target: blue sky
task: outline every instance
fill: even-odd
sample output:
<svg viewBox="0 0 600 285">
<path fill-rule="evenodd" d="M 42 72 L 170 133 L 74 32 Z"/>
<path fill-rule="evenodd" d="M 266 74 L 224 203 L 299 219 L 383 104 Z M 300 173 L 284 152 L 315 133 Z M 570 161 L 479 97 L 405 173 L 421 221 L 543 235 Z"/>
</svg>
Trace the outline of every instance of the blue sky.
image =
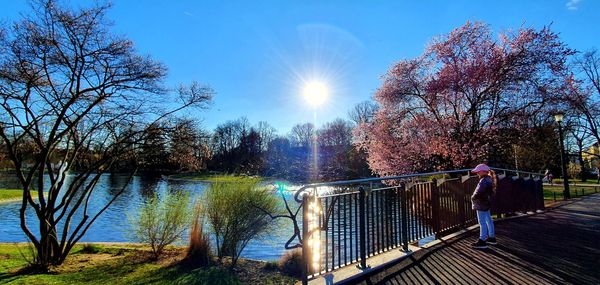
<svg viewBox="0 0 600 285">
<path fill-rule="evenodd" d="M 280 134 L 286 134 L 295 123 L 313 121 L 314 109 L 301 97 L 304 82 L 314 80 L 323 81 L 330 88 L 330 97 L 325 104 L 316 110 L 318 124 L 340 117 L 346 118 L 348 110 L 357 103 L 370 99 L 380 84 L 380 78 L 397 60 L 418 56 L 433 36 L 449 32 L 469 20 L 487 22 L 494 31 L 518 29 L 521 25 L 539 27 L 552 23 L 552 27 L 571 48 L 582 50 L 600 47 L 600 33 L 598 15 L 600 11 L 600 0 L 478 1 L 311 1 L 194 1 L 190 0 L 168 1 L 136 1 L 114 0 L 109 16 L 114 22 L 114 31 L 125 35 L 134 41 L 139 51 L 163 62 L 169 67 L 167 83 L 172 86 L 194 80 L 213 86 L 217 94 L 209 111 L 189 115 L 203 119 L 203 125 L 210 129 L 227 120 L 245 116 L 253 123 L 263 120 L 277 128 Z M 26 0 L 4 0 L 0 12 L 0 20 L 11 21 L 29 10 Z M 74 5 L 87 5 L 85 1 L 73 1 Z"/>
</svg>

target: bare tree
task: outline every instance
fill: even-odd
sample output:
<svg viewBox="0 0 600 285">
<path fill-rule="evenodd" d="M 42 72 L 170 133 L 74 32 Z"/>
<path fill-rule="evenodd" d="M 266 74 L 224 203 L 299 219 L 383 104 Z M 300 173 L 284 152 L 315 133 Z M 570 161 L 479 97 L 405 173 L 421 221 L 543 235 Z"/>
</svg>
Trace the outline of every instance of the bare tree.
<svg viewBox="0 0 600 285">
<path fill-rule="evenodd" d="M 361 123 L 368 123 L 372 121 L 373 116 L 377 110 L 377 104 L 372 101 L 364 101 L 359 103 L 352 108 L 348 113 L 349 118 L 357 125 Z"/>
<path fill-rule="evenodd" d="M 148 127 L 167 119 L 176 112 L 192 106 L 203 107 L 213 94 L 211 89 L 195 83 L 174 93 L 165 89 L 161 83 L 166 73 L 166 67 L 146 56 L 137 55 L 131 41 L 111 33 L 105 17 L 109 5 L 97 5 L 90 8 L 72 9 L 58 5 L 54 0 L 32 2 L 33 13 L 1 32 L 0 45 L 0 135 L 23 189 L 23 195 L 20 210 L 20 226 L 36 250 L 38 264 L 43 268 L 62 263 L 72 248 L 84 235 L 97 218 L 120 196 L 126 186 L 121 189 L 103 207 L 96 211 L 88 208 L 94 189 L 102 174 L 127 155 L 135 154 L 147 138 Z M 66 183 L 64 173 L 78 160 L 85 156 L 90 160 Z M 34 211 L 39 227 L 37 234 L 28 227 L 26 215 L 27 210 Z M 33 147 L 24 151 L 21 146 L 30 141 Z M 37 200 L 32 195 L 32 189 L 37 189 Z M 167 111 L 163 106 L 175 106 Z M 31 158 L 27 164 L 26 154 Z"/>
<path fill-rule="evenodd" d="M 577 113 L 579 124 L 583 129 L 582 132 L 593 140 L 587 142 L 588 146 L 600 142 L 600 56 L 595 49 L 584 53 L 575 59 L 575 70 L 579 72 L 581 80 L 570 80 L 568 101 L 569 105 Z M 596 155 L 590 152 L 587 154 Z"/>
<path fill-rule="evenodd" d="M 257 125 L 256 130 L 258 133 L 261 139 L 260 141 L 261 143 L 260 147 L 263 152 L 267 152 L 269 145 L 276 137 L 277 130 L 265 121 L 259 121 Z"/>
<path fill-rule="evenodd" d="M 351 146 L 352 138 L 352 128 L 351 123 L 342 119 L 338 118 L 331 122 L 328 122 L 322 126 L 322 128 L 318 130 L 318 138 L 319 146 L 333 146 L 331 147 L 339 146 L 344 147 Z"/>
<path fill-rule="evenodd" d="M 203 142 L 204 133 L 195 121 L 190 119 L 178 119 L 169 135 L 170 143 L 170 153 L 169 160 L 171 165 L 175 170 L 182 171 L 197 171 L 201 169 L 208 156 L 207 149 L 204 140 Z"/>
<path fill-rule="evenodd" d="M 306 147 L 310 147 L 315 130 L 314 124 L 310 123 L 305 123 L 303 124 L 298 124 L 293 127 L 290 134 L 291 142 L 297 146 Z"/>
</svg>

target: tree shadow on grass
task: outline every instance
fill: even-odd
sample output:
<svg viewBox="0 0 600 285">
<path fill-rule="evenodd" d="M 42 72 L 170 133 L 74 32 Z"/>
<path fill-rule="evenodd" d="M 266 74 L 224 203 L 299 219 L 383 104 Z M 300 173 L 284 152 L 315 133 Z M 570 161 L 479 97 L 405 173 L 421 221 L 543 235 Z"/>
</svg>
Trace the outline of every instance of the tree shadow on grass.
<svg viewBox="0 0 600 285">
<path fill-rule="evenodd" d="M 241 283 L 232 272 L 217 266 L 209 267 L 198 267 L 186 260 L 180 258 L 180 252 L 174 252 L 158 260 L 154 260 L 149 252 L 143 251 L 133 251 L 120 256 L 116 255 L 95 265 L 88 265 L 67 264 L 48 271 L 41 271 L 31 267 L 24 267 L 14 272 L 0 273 L 0 283 L 20 282 L 25 283 L 55 283 L 78 284 L 221 284 L 225 285 Z M 88 256 L 92 258 L 93 254 Z"/>
</svg>

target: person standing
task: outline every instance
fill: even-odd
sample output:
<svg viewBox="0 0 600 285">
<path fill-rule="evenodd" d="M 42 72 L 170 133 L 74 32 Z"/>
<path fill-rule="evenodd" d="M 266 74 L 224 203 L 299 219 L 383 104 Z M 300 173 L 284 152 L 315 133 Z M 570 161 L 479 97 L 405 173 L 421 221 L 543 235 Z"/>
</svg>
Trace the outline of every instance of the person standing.
<svg viewBox="0 0 600 285">
<path fill-rule="evenodd" d="M 490 212 L 492 195 L 494 195 L 497 183 L 495 173 L 485 164 L 478 164 L 471 172 L 477 174 L 480 180 L 471 197 L 472 205 L 472 209 L 476 210 L 480 231 L 479 239 L 471 245 L 474 248 L 480 249 L 487 248 L 487 244 L 496 245 L 497 241 L 495 235 L 494 224 Z"/>
<path fill-rule="evenodd" d="M 596 167 L 597 183 L 598 184 L 600 184 L 600 168 L 598 167 Z"/>
</svg>

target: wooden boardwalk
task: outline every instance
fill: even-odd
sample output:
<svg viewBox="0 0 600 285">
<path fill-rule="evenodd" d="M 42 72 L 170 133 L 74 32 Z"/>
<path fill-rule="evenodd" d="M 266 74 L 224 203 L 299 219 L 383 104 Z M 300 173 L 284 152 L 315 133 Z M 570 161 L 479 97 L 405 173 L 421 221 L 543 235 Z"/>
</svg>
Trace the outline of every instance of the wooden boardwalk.
<svg viewBox="0 0 600 285">
<path fill-rule="evenodd" d="M 462 236 L 446 241 L 441 244 L 425 250 L 421 250 L 394 266 L 366 280 L 362 284 L 600 284 L 600 193 L 580 199 L 576 199 L 545 213 L 501 221 L 496 224 L 496 234 L 500 244 L 485 250 L 474 250 L 469 245 L 478 237 L 478 229 Z"/>
</svg>

